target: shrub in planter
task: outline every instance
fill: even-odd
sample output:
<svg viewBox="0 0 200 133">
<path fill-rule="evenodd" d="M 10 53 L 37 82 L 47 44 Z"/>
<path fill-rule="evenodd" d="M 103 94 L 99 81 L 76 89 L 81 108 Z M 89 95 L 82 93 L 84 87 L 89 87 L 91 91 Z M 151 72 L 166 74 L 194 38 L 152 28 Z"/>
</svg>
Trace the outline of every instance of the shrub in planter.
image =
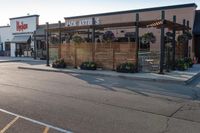
<svg viewBox="0 0 200 133">
<path fill-rule="evenodd" d="M 176 69 L 182 71 L 186 70 L 188 67 L 188 63 L 184 60 L 186 59 L 180 59 L 176 61 Z"/>
<path fill-rule="evenodd" d="M 80 66 L 81 69 L 84 70 L 96 70 L 97 68 L 97 64 L 94 62 L 86 61 L 88 62 L 83 62 Z"/>
<path fill-rule="evenodd" d="M 53 68 L 66 68 L 66 64 L 64 60 L 65 59 L 59 59 L 55 61 L 54 61 L 52 65 Z"/>
<path fill-rule="evenodd" d="M 193 62 L 191 58 L 186 58 L 184 59 L 190 69 L 193 65 Z"/>
<path fill-rule="evenodd" d="M 116 69 L 117 72 L 126 73 L 133 73 L 137 72 L 137 68 L 136 68 L 135 64 L 131 63 L 123 63 L 117 66 L 117 71 Z"/>
</svg>

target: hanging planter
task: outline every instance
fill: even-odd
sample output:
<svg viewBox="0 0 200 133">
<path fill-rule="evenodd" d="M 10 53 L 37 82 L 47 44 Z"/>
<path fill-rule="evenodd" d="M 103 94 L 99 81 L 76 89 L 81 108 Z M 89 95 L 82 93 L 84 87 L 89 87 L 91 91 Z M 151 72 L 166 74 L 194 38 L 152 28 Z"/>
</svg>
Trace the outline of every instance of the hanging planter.
<svg viewBox="0 0 200 133">
<path fill-rule="evenodd" d="M 84 39 L 80 36 L 76 34 L 72 37 L 72 41 L 76 44 L 80 44 L 80 43 L 84 42 Z"/>
<path fill-rule="evenodd" d="M 141 35 L 141 43 L 144 44 L 155 43 L 156 42 L 156 38 L 152 32 L 147 32 L 149 33 L 145 33 L 142 37 Z"/>
<path fill-rule="evenodd" d="M 103 35 L 103 39 L 106 43 L 110 43 L 114 41 L 115 39 L 114 33 L 111 31 L 106 31 Z"/>
<path fill-rule="evenodd" d="M 179 44 L 184 44 L 188 42 L 188 41 L 192 39 L 192 34 L 190 32 L 186 32 L 178 36 L 178 40 Z"/>
</svg>

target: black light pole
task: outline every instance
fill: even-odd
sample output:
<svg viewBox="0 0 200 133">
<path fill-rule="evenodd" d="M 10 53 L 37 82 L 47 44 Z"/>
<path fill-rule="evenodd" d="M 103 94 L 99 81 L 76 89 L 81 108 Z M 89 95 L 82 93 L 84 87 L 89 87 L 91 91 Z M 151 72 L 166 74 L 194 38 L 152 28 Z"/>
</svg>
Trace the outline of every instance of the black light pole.
<svg viewBox="0 0 200 133">
<path fill-rule="evenodd" d="M 165 24 L 164 26 L 165 22 L 165 11 L 162 11 L 161 14 L 161 19 L 162 23 L 161 28 L 161 40 L 160 55 L 160 70 L 159 74 L 164 74 L 163 69 L 164 69 L 165 55 L 165 44 L 164 40 L 165 28 Z"/>
<path fill-rule="evenodd" d="M 184 57 L 187 57 L 187 50 L 186 52 L 187 48 L 187 44 L 186 43 L 188 42 L 184 42 L 183 46 L 184 44 Z M 183 27 L 184 25 L 183 31 L 183 35 L 185 32 L 186 20 L 184 18 L 183 20 Z"/>
<path fill-rule="evenodd" d="M 139 70 L 139 15 L 140 14 L 136 13 L 136 30 L 135 28 L 136 32 L 135 30 L 136 36 L 136 68 L 138 72 Z"/>
<path fill-rule="evenodd" d="M 61 21 L 58 21 L 59 27 L 59 43 L 61 44 L 62 43 L 61 32 Z"/>
<path fill-rule="evenodd" d="M 61 48 L 62 40 L 61 27 L 61 21 L 58 22 L 59 26 L 59 45 L 58 49 L 59 47 L 59 52 L 58 57 L 60 60 L 61 56 Z"/>
<path fill-rule="evenodd" d="M 49 63 L 49 32 L 48 31 L 49 27 L 49 23 L 47 21 L 46 26 L 46 49 L 47 53 L 46 58 L 46 65 L 49 66 L 50 66 Z"/>
<path fill-rule="evenodd" d="M 33 53 L 31 54 L 34 54 L 34 59 L 36 60 L 37 47 L 36 46 L 36 31 L 34 31 L 34 36 L 33 34 L 34 38 L 34 50 L 32 51 Z"/>
<path fill-rule="evenodd" d="M 189 57 L 189 47 L 188 49 L 189 45 L 189 40 L 187 40 L 186 51 L 187 49 L 187 57 Z M 187 27 L 189 30 L 189 21 L 187 21 Z"/>
<path fill-rule="evenodd" d="M 95 27 L 96 23 L 95 18 L 92 18 L 92 60 L 94 63 L 95 57 L 95 52 L 94 54 L 95 47 L 94 49 L 95 45 Z"/>
<path fill-rule="evenodd" d="M 95 43 L 95 18 L 92 18 L 92 43 Z"/>
<path fill-rule="evenodd" d="M 173 34 L 172 47 L 172 61 L 173 65 L 172 66 L 173 68 L 171 69 L 175 70 L 175 65 L 176 61 L 175 63 L 176 55 L 176 30 L 174 26 L 173 29 Z M 176 23 L 176 16 L 173 16 L 173 22 Z M 174 23 L 174 25 L 175 25 L 175 24 Z"/>
</svg>

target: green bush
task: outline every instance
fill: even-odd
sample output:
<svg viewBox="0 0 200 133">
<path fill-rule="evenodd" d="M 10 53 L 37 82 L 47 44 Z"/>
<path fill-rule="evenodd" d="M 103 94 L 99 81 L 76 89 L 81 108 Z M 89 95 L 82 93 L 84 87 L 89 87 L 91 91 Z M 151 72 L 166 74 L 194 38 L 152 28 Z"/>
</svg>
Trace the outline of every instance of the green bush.
<svg viewBox="0 0 200 133">
<path fill-rule="evenodd" d="M 66 68 L 66 64 L 64 60 L 65 59 L 59 59 L 55 61 L 54 61 L 52 65 L 53 68 Z"/>
<path fill-rule="evenodd" d="M 192 59 L 190 58 L 181 58 L 183 59 L 178 59 L 176 62 L 176 69 L 179 70 L 183 71 L 189 69 L 187 68 L 191 68 L 193 65 Z"/>
<path fill-rule="evenodd" d="M 185 62 L 187 63 L 189 68 L 191 68 L 193 65 L 194 64 L 192 59 L 190 58 L 185 58 Z"/>
<path fill-rule="evenodd" d="M 94 62 L 86 61 L 88 62 L 83 62 L 80 66 L 81 69 L 84 70 L 96 70 L 97 68 L 97 64 Z"/>
<path fill-rule="evenodd" d="M 137 72 L 137 69 L 135 64 L 131 63 L 123 63 L 117 66 L 117 71 L 116 69 L 117 72 L 126 73 L 133 73 Z"/>
</svg>

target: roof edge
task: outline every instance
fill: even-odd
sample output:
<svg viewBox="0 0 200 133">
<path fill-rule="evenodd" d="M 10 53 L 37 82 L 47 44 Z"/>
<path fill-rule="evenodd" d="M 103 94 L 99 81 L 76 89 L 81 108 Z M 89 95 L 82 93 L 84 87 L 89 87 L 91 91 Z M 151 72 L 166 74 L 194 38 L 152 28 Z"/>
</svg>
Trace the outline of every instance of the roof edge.
<svg viewBox="0 0 200 133">
<path fill-rule="evenodd" d="M 8 26 L 0 26 L 0 28 L 5 28 L 12 27 L 10 25 Z"/>
<path fill-rule="evenodd" d="M 161 10 L 165 10 L 177 8 L 182 8 L 193 7 L 197 8 L 197 5 L 194 3 L 187 3 L 189 4 L 174 5 L 169 6 L 155 7 L 150 8 L 138 9 L 133 10 L 121 11 L 112 12 L 104 13 L 100 13 L 88 15 L 73 16 L 71 17 L 64 17 L 64 19 L 72 19 L 81 18 L 95 16 L 101 16 L 112 15 L 119 14 L 130 13 L 143 12 L 152 11 Z"/>
<path fill-rule="evenodd" d="M 39 15 L 26 15 L 28 16 L 24 16 L 18 17 L 10 18 L 10 20 L 17 19 L 25 18 L 34 17 L 39 17 Z"/>
</svg>

